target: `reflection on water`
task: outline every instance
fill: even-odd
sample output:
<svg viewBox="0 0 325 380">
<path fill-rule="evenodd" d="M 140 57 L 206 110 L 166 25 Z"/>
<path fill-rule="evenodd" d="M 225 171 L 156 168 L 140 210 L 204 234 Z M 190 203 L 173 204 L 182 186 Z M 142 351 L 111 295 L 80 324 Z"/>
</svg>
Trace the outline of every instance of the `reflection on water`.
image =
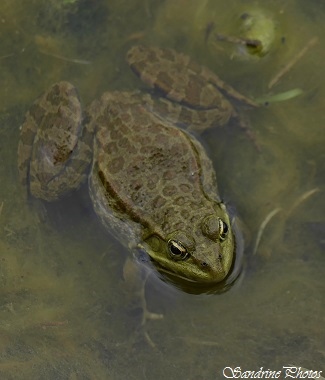
<svg viewBox="0 0 325 380">
<path fill-rule="evenodd" d="M 324 54 L 323 43 L 325 10 L 321 1 L 286 1 L 201 1 L 199 8 L 196 1 L 86 1 L 35 1 L 28 5 L 19 0 L 2 0 L 0 7 L 2 85 L 0 143 L 1 166 L 0 209 L 0 379 L 121 379 L 180 378 L 220 379 L 223 367 L 230 366 L 253 370 L 263 366 L 274 370 L 291 363 L 315 370 L 324 370 L 325 348 L 323 339 L 325 322 L 324 291 L 324 160 L 323 145 Z M 221 191 L 225 201 L 234 205 L 243 222 L 246 239 L 244 275 L 231 290 L 221 295 L 197 296 L 185 293 L 151 275 L 146 282 L 146 298 L 151 311 L 164 314 L 164 320 L 150 321 L 144 327 L 157 348 L 150 347 L 141 328 L 141 310 L 123 284 L 122 267 L 127 254 L 116 241 L 110 239 L 94 216 L 83 189 L 75 196 L 47 207 L 37 202 L 28 205 L 18 185 L 16 158 L 19 129 L 25 111 L 39 93 L 55 81 L 68 79 L 78 86 L 83 99 L 88 102 L 107 88 L 134 88 L 138 84 L 124 63 L 125 50 L 138 39 L 184 50 L 217 72 L 243 93 L 257 97 L 300 88 L 304 91 L 299 97 L 248 112 L 251 126 L 262 148 L 259 154 L 235 125 L 208 132 L 203 137 L 214 160 Z M 204 43 L 206 27 L 214 22 L 218 32 L 236 34 L 239 15 L 254 7 L 264 9 L 275 18 L 275 40 L 269 54 L 258 60 L 240 59 L 234 53 L 234 46 L 221 41 Z M 314 36 L 319 41 L 269 90 L 268 83 Z"/>
</svg>

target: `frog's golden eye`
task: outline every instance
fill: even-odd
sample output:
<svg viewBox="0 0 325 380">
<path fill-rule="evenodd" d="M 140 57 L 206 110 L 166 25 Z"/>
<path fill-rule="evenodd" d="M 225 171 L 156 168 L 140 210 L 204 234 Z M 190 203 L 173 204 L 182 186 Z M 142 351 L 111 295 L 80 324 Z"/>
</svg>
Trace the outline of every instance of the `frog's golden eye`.
<svg viewBox="0 0 325 380">
<path fill-rule="evenodd" d="M 171 239 L 168 241 L 168 245 L 169 253 L 173 259 L 178 260 L 185 260 L 187 257 L 188 259 L 189 254 L 187 250 L 180 242 L 176 240 Z"/>
<path fill-rule="evenodd" d="M 228 234 L 229 230 L 227 223 L 226 223 L 221 219 L 219 217 L 218 221 L 219 227 L 219 237 L 220 241 L 224 241 L 226 238 Z"/>
</svg>

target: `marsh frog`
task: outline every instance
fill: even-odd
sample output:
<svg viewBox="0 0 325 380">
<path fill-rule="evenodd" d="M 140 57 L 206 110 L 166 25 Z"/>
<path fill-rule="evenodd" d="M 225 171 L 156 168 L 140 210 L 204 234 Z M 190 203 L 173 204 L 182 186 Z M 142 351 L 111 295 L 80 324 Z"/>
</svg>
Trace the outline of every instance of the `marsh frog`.
<svg viewBox="0 0 325 380">
<path fill-rule="evenodd" d="M 56 83 L 37 100 L 27 113 L 21 129 L 18 157 L 21 182 L 28 186 L 30 195 L 48 201 L 57 200 L 70 191 L 79 187 L 87 178 L 89 190 L 94 209 L 104 226 L 123 244 L 133 251 L 144 250 L 159 270 L 196 283 L 213 284 L 226 279 L 232 265 L 236 243 L 231 221 L 225 205 L 218 195 L 215 171 L 201 143 L 191 134 L 178 126 L 201 130 L 213 125 L 224 125 L 235 112 L 233 106 L 219 91 L 218 87 L 232 96 L 254 106 L 254 102 L 237 93 L 207 69 L 192 62 L 190 58 L 172 50 L 135 46 L 128 51 L 127 59 L 132 69 L 150 86 L 159 90 L 159 96 L 137 92 L 108 92 L 92 102 L 83 112 L 75 86 L 67 82 Z"/>
</svg>

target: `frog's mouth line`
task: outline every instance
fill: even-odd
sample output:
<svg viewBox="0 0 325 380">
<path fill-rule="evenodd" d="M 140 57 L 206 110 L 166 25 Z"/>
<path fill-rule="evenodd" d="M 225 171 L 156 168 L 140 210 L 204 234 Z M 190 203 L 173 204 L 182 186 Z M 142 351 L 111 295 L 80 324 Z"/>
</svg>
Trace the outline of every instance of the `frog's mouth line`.
<svg viewBox="0 0 325 380">
<path fill-rule="evenodd" d="M 152 261 L 160 276 L 161 280 L 167 283 L 172 283 L 176 287 L 187 293 L 194 294 L 220 294 L 225 292 L 229 290 L 235 283 L 242 273 L 242 253 L 235 249 L 233 263 L 231 268 L 225 279 L 219 282 L 203 282 L 194 280 L 168 270 L 162 267 L 156 262 Z"/>
</svg>

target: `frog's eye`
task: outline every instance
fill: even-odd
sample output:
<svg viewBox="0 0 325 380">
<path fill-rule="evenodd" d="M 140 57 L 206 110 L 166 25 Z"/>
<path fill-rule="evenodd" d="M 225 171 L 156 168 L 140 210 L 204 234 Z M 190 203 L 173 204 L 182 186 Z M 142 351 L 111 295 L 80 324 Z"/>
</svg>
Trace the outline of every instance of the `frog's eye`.
<svg viewBox="0 0 325 380">
<path fill-rule="evenodd" d="M 169 252 L 172 258 L 173 258 L 176 260 L 185 260 L 189 255 L 189 254 L 186 248 L 178 241 L 171 239 L 168 242 L 168 246 Z"/>
<path fill-rule="evenodd" d="M 229 230 L 228 225 L 221 219 L 218 220 L 219 228 L 219 237 L 220 241 L 224 241 L 226 238 L 228 234 Z"/>
</svg>

